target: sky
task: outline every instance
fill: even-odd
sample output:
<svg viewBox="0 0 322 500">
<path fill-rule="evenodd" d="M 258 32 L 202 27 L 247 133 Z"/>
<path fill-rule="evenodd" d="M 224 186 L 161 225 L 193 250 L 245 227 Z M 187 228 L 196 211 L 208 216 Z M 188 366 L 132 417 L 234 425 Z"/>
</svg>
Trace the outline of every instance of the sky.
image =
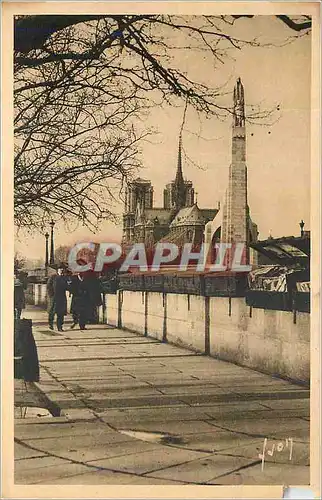
<svg viewBox="0 0 322 500">
<path fill-rule="evenodd" d="M 276 122 L 270 126 L 247 124 L 248 201 L 252 219 L 258 226 L 260 239 L 265 239 L 271 234 L 275 237 L 300 234 L 299 222 L 304 219 L 306 230 L 310 229 L 310 99 L 311 43 L 310 35 L 280 47 L 283 40 L 294 33 L 273 16 L 259 16 L 253 19 L 243 19 L 236 23 L 236 36 L 260 36 L 263 42 L 272 42 L 275 46 L 255 48 L 249 47 L 232 51 L 232 58 L 214 71 L 207 61 L 189 52 L 184 62 L 189 71 L 202 75 L 209 83 L 215 86 L 228 80 L 227 90 L 231 92 L 237 78 L 241 77 L 245 91 L 246 105 L 260 104 L 263 109 L 270 109 L 279 105 L 281 111 L 276 114 Z M 202 208 L 215 208 L 222 200 L 228 181 L 228 171 L 231 160 L 231 118 L 223 122 L 215 118 L 198 117 L 192 109 L 188 109 L 183 137 L 183 148 L 187 155 L 183 161 L 184 176 L 192 181 L 198 194 L 198 205 Z M 146 121 L 146 128 L 153 127 L 158 133 L 142 146 L 143 168 L 139 175 L 152 181 L 154 188 L 154 206 L 162 206 L 163 187 L 174 178 L 177 163 L 178 137 L 183 115 L 183 107 L 162 106 L 152 109 Z M 122 228 L 107 221 L 103 222 L 98 232 L 94 234 L 85 228 L 79 228 L 73 232 L 67 232 L 57 220 L 55 230 L 55 246 L 74 244 L 81 241 L 115 241 L 121 238 Z M 30 260 L 45 257 L 45 239 L 43 234 L 29 235 L 21 231 L 15 242 L 16 251 Z M 121 214 L 123 209 L 121 204 L 115 209 Z M 232 96 L 226 98 L 231 102 Z"/>
</svg>

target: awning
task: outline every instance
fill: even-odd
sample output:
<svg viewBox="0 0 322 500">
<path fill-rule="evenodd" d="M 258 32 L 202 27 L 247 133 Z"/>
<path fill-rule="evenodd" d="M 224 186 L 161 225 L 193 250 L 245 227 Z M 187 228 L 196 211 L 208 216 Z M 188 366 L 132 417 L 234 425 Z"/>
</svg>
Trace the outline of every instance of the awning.
<svg viewBox="0 0 322 500">
<path fill-rule="evenodd" d="M 310 237 L 294 237 L 290 237 L 276 238 L 272 238 L 254 243 L 249 245 L 256 250 L 269 258 L 274 262 L 278 263 L 281 265 L 291 266 L 297 264 L 304 267 L 309 267 L 310 251 Z"/>
</svg>

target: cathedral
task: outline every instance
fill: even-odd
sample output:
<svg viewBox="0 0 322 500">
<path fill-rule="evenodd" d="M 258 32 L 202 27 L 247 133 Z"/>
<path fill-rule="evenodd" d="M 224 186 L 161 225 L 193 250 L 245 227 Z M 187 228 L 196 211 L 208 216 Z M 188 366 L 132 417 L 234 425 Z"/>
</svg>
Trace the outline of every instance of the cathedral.
<svg viewBox="0 0 322 500">
<path fill-rule="evenodd" d="M 127 186 L 125 198 L 125 207 L 123 217 L 123 243 L 127 245 L 143 242 L 147 246 L 153 247 L 157 242 L 168 242 L 175 243 L 180 247 L 189 242 L 197 246 L 203 243 L 214 246 L 216 242 L 235 243 L 248 243 L 257 241 L 257 226 L 251 221 L 247 197 L 246 135 L 244 89 L 239 77 L 233 92 L 232 158 L 229 170 L 228 185 L 223 203 L 218 203 L 216 208 L 201 209 L 195 199 L 195 192 L 192 182 L 184 179 L 182 160 L 182 138 L 181 133 L 179 138 L 178 157 L 175 178 L 165 188 L 163 194 L 163 207 L 153 207 L 153 187 L 150 180 L 138 178 Z M 247 263 L 255 263 L 248 249 L 246 259 Z"/>
</svg>

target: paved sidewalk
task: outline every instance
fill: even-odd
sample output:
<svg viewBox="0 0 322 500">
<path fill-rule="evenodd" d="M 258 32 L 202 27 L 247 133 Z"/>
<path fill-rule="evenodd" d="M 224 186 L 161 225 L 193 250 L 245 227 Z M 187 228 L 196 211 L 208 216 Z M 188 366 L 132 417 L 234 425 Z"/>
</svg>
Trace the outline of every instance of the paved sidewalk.
<svg viewBox="0 0 322 500">
<path fill-rule="evenodd" d="M 305 388 L 232 364 L 194 353 L 184 349 L 104 325 L 95 325 L 86 331 L 70 330 L 67 324 L 63 334 L 48 331 L 45 311 L 30 307 L 23 316 L 33 319 L 33 332 L 37 344 L 41 367 L 41 379 L 38 387 L 62 411 L 59 417 L 43 417 L 29 418 L 28 410 L 24 419 L 17 414 L 15 429 L 15 482 L 19 484 L 129 484 L 135 485 L 186 484 L 216 484 L 220 485 L 249 484 L 309 484 L 309 390 Z M 267 442 L 264 463 L 261 457 L 265 438 Z"/>
</svg>

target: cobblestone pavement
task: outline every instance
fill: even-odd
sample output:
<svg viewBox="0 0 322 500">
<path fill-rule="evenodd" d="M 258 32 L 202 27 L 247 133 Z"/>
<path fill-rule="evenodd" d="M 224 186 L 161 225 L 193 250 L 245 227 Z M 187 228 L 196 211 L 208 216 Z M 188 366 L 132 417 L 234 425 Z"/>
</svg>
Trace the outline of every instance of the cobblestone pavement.
<svg viewBox="0 0 322 500">
<path fill-rule="evenodd" d="M 15 461 L 15 484 L 78 484 L 82 485 L 117 484 L 150 485 L 197 484 L 226 485 L 309 484 L 309 390 L 282 380 L 152 339 L 104 325 L 95 325 L 86 331 L 70 330 L 68 323 L 63 334 L 48 331 L 45 311 L 30 307 L 23 316 L 33 319 L 33 332 L 37 344 L 41 367 L 41 378 L 35 389 L 33 401 L 26 400 L 27 414 L 21 412 L 21 394 L 23 383 L 16 380 Z M 30 408 L 43 402 L 37 389 L 61 409 L 61 415 L 54 417 Z"/>
</svg>

